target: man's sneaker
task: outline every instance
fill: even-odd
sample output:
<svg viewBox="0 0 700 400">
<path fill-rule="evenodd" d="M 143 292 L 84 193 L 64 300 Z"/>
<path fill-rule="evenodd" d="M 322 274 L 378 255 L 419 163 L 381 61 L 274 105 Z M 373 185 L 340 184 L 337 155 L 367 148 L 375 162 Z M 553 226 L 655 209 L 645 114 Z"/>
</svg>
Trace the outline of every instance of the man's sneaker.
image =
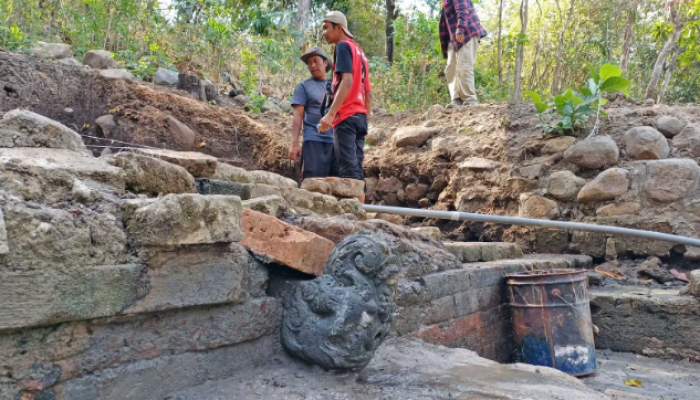
<svg viewBox="0 0 700 400">
<path fill-rule="evenodd" d="M 469 99 L 463 102 L 463 105 L 476 105 L 480 103 L 477 101 L 479 100 L 471 98 L 473 99 Z"/>
<path fill-rule="evenodd" d="M 453 99 L 451 103 L 447 105 L 447 108 L 457 108 L 462 106 L 463 104 L 462 100 L 460 99 Z"/>
</svg>

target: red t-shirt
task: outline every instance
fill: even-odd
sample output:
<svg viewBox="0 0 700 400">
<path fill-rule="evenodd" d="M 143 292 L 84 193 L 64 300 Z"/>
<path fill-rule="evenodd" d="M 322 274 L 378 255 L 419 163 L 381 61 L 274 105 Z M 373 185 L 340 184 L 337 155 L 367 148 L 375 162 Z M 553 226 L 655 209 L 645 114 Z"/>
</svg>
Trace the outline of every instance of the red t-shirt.
<svg viewBox="0 0 700 400">
<path fill-rule="evenodd" d="M 334 55 L 335 73 L 333 77 L 333 89 L 336 94 L 341 81 L 342 73 L 352 73 L 353 77 L 353 83 L 347 97 L 338 111 L 332 125 L 334 127 L 347 118 L 356 114 L 367 114 L 365 99 L 365 93 L 371 91 L 369 75 L 369 65 L 366 57 L 364 53 L 357 43 L 350 39 L 347 39 L 340 42 L 336 45 L 336 50 Z"/>
</svg>

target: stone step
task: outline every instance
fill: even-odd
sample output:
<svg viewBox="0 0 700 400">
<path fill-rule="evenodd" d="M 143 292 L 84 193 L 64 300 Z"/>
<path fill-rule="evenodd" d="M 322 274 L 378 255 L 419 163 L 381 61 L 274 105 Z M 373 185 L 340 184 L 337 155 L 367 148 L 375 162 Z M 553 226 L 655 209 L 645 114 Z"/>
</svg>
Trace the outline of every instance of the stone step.
<svg viewBox="0 0 700 400">
<path fill-rule="evenodd" d="M 700 337 L 693 332 L 700 332 L 700 300 L 690 296 L 679 296 L 679 288 L 659 289 L 631 286 L 592 288 L 589 293 L 593 323 L 601 330 L 595 339 L 596 348 L 635 353 L 657 358 L 684 359 L 700 362 Z"/>
<path fill-rule="evenodd" d="M 494 261 L 508 259 L 517 259 L 522 257 L 523 253 L 517 244 L 513 243 L 491 242 L 442 242 L 446 249 L 457 257 L 462 263 L 473 263 Z"/>
</svg>

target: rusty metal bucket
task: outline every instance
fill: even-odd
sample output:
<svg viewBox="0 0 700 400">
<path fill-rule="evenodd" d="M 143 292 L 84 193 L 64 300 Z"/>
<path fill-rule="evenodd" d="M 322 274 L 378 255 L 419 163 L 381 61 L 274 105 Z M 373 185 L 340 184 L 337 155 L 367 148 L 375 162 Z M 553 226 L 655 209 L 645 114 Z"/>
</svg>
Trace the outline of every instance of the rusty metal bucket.
<svg viewBox="0 0 700 400">
<path fill-rule="evenodd" d="M 585 270 L 559 269 L 544 271 L 533 271 L 506 275 L 513 317 L 513 322 L 517 351 L 521 362 L 554 368 L 574 376 L 584 376 L 594 373 L 597 367 L 595 353 L 594 336 L 587 290 L 587 276 Z"/>
</svg>

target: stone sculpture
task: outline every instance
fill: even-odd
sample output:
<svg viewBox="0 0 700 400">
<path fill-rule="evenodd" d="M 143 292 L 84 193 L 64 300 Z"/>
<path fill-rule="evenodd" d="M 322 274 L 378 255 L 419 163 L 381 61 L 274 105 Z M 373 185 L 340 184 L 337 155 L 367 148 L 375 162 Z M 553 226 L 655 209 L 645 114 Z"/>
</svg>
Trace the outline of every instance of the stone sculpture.
<svg viewBox="0 0 700 400">
<path fill-rule="evenodd" d="M 393 256 L 384 234 L 363 231 L 345 239 L 334 248 L 325 267 L 325 274 L 314 279 L 298 283 L 285 302 L 281 335 L 283 345 L 292 356 L 329 370 L 358 370 L 364 368 L 371 360 L 375 351 L 390 332 L 395 306 L 394 299 L 398 270 L 392 262 Z"/>
</svg>

